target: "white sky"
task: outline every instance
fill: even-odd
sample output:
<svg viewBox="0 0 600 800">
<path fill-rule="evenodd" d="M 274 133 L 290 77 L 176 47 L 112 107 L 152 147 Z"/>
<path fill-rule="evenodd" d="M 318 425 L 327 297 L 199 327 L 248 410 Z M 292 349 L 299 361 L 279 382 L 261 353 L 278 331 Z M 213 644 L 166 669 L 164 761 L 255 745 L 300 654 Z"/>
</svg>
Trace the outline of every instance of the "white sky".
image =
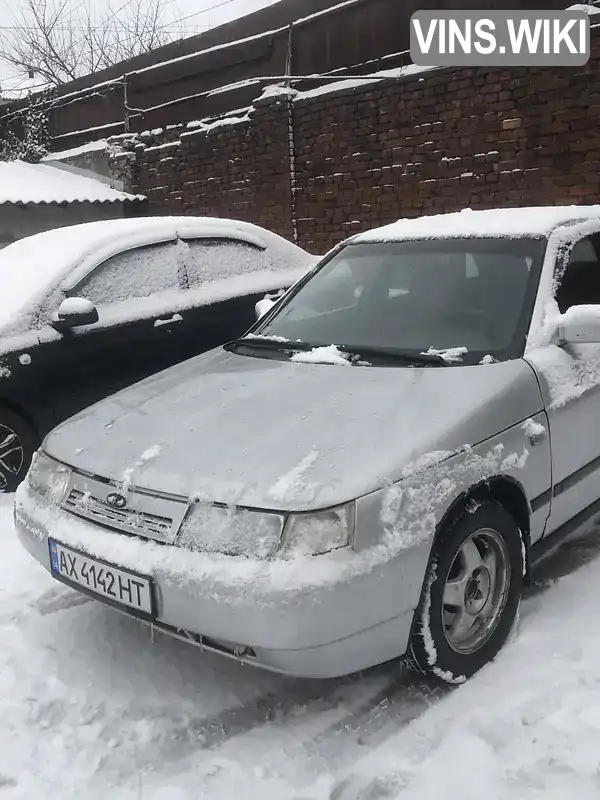
<svg viewBox="0 0 600 800">
<path fill-rule="evenodd" d="M 191 36 L 273 4 L 279 0 L 164 0 L 164 24 L 170 24 L 182 19 L 181 25 L 184 29 L 184 36 Z M 15 73 L 12 67 L 0 61 L 0 86 L 5 94 L 17 89 L 26 88 L 28 84 L 34 84 L 40 80 L 28 81 L 27 75 Z M 10 34 L 10 27 L 14 22 L 14 18 L 21 4 L 21 0 L 0 0 L 0 28 L 4 34 Z M 106 0 L 93 0 L 95 14 Z M 73 9 L 82 5 L 81 0 L 69 0 Z"/>
</svg>

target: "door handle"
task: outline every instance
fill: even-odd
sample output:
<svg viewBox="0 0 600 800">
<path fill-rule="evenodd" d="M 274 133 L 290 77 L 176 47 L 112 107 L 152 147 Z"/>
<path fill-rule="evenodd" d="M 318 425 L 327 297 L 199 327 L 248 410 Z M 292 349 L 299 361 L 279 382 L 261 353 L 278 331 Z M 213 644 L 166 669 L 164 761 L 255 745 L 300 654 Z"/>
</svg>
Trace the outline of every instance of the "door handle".
<svg viewBox="0 0 600 800">
<path fill-rule="evenodd" d="M 183 322 L 183 318 L 179 313 L 174 313 L 171 318 L 167 319 L 156 319 L 154 323 L 154 327 L 160 327 L 172 324 Z"/>
</svg>

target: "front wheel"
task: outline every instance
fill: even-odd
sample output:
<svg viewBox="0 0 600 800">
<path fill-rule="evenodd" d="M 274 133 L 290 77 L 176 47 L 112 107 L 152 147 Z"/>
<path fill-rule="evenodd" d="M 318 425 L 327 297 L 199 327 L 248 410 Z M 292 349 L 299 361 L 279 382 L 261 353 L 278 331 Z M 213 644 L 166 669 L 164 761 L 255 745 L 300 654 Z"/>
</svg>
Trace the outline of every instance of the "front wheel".
<svg viewBox="0 0 600 800">
<path fill-rule="evenodd" d="M 435 545 L 427 572 L 409 649 L 411 660 L 418 669 L 452 683 L 462 683 L 496 656 L 510 634 L 518 612 L 523 584 L 524 550 L 521 533 L 512 516 L 498 503 L 486 500 L 472 512 L 468 511 L 440 535 Z"/>
<path fill-rule="evenodd" d="M 36 435 L 25 421 L 11 410 L 0 408 L 0 492 L 13 492 L 25 476 L 29 468 L 33 455 L 38 444 Z"/>
</svg>

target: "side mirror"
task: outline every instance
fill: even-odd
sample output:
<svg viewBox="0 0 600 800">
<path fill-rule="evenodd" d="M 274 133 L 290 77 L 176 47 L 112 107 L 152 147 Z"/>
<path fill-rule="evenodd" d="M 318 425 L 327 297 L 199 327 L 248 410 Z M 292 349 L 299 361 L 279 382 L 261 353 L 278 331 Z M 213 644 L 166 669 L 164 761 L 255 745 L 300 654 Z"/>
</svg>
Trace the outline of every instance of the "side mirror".
<svg viewBox="0 0 600 800">
<path fill-rule="evenodd" d="M 61 304 L 57 312 L 53 314 L 51 322 L 52 326 L 60 332 L 67 330 L 74 327 L 93 324 L 99 321 L 98 311 L 92 302 L 83 298 L 67 298 Z"/>
<path fill-rule="evenodd" d="M 578 305 L 570 307 L 561 317 L 558 324 L 558 336 L 559 344 L 600 343 L 600 305 Z"/>
<path fill-rule="evenodd" d="M 260 319 L 271 310 L 272 307 L 277 303 L 281 296 L 266 295 L 263 299 L 257 302 L 255 306 L 255 311 L 256 319 L 259 320 Z"/>
</svg>

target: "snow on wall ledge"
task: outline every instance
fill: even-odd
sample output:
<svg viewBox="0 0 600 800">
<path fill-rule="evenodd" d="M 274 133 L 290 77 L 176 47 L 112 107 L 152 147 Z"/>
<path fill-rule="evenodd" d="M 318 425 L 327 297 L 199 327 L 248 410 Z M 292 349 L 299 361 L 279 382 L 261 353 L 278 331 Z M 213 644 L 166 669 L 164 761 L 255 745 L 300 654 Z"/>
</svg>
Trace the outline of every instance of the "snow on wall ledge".
<svg viewBox="0 0 600 800">
<path fill-rule="evenodd" d="M 376 72 L 366 77 L 354 77 L 328 82 L 323 85 L 310 90 L 298 91 L 285 85 L 280 82 L 264 87 L 260 95 L 243 115 L 230 114 L 221 118 L 209 120 L 198 120 L 187 123 L 188 132 L 181 135 L 182 139 L 187 137 L 220 129 L 250 122 L 256 108 L 266 105 L 292 102 L 294 104 L 310 101 L 315 99 L 354 93 L 358 90 L 372 88 L 378 84 L 400 79 L 413 77 L 439 68 L 435 67 L 420 67 L 412 64 L 404 67 Z"/>
</svg>

